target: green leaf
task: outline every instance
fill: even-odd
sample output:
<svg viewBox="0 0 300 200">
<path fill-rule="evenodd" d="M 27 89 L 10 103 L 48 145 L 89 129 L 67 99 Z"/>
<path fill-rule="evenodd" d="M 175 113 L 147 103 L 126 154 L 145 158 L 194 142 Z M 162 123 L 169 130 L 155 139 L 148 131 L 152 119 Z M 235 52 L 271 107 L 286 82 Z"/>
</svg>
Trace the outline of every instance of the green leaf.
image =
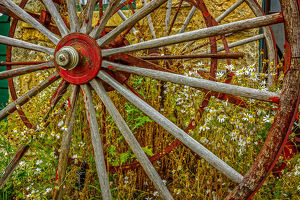
<svg viewBox="0 0 300 200">
<path fill-rule="evenodd" d="M 108 150 L 108 154 L 110 155 L 114 155 L 115 153 L 116 147 L 112 145 L 112 147 L 111 145 L 109 149 Z"/>
<path fill-rule="evenodd" d="M 119 164 L 119 158 L 118 157 L 113 161 L 112 166 L 118 166 Z"/>
<path fill-rule="evenodd" d="M 121 164 L 125 163 L 128 159 L 129 157 L 129 153 L 121 153 L 120 156 L 120 160 Z"/>
<path fill-rule="evenodd" d="M 149 156 L 153 156 L 154 155 L 152 147 L 151 149 L 146 146 L 147 147 L 142 147 L 142 148 L 147 155 Z"/>
</svg>

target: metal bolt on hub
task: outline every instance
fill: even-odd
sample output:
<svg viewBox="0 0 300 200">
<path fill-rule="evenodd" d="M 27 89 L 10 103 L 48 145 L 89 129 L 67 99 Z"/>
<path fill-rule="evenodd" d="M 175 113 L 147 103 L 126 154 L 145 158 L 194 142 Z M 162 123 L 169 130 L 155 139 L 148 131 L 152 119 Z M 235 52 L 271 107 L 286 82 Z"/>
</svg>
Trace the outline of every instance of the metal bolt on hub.
<svg viewBox="0 0 300 200">
<path fill-rule="evenodd" d="M 78 65 L 79 61 L 79 56 L 78 52 L 72 47 L 70 46 L 66 46 L 62 48 L 55 54 L 55 61 L 62 69 L 67 70 L 71 70 L 75 68 Z"/>
</svg>

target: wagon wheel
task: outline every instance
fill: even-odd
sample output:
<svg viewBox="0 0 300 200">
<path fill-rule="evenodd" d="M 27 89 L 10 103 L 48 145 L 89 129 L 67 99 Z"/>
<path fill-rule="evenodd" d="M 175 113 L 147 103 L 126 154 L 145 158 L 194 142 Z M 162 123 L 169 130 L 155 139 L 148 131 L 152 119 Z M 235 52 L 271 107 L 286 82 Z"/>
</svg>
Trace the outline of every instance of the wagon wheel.
<svg viewBox="0 0 300 200">
<path fill-rule="evenodd" d="M 82 89 L 93 142 L 97 171 L 101 188 L 103 199 L 111 199 L 106 169 L 91 92 L 91 86 L 104 103 L 123 135 L 156 188 L 163 199 L 173 199 L 170 193 L 162 181 L 119 113 L 106 93 L 104 83 L 108 84 L 116 90 L 151 118 L 168 131 L 194 152 L 203 158 L 233 181 L 239 184 L 233 192 L 227 197 L 237 199 L 249 197 L 268 174 L 288 131 L 294 115 L 299 91 L 299 51 L 297 47 L 299 43 L 299 23 L 296 19 L 300 18 L 296 1 L 282 1 L 283 13 L 285 17 L 287 37 L 291 47 L 291 65 L 287 72 L 283 87 L 282 93 L 280 94 L 253 89 L 185 76 L 159 69 L 146 69 L 142 67 L 130 66 L 123 63 L 117 63 L 109 56 L 135 51 L 161 47 L 200 39 L 206 37 L 212 37 L 221 34 L 232 33 L 246 29 L 282 22 L 282 14 L 276 14 L 208 28 L 164 37 L 121 47 L 107 49 L 103 48 L 124 31 L 167 1 L 152 1 L 138 11 L 119 26 L 95 41 L 85 34 L 74 33 L 78 31 L 91 32 L 90 20 L 85 20 L 81 30 L 76 21 L 74 2 L 68 0 L 69 6 L 71 34 L 51 1 L 43 1 L 55 20 L 63 39 L 61 39 L 45 28 L 18 6 L 8 0 L 2 0 L 0 3 L 45 35 L 57 46 L 55 50 L 15 39 L 1 36 L 0 43 L 44 52 L 55 56 L 55 61 L 48 62 L 46 68 L 56 67 L 56 71 L 38 86 L 30 90 L 27 94 L 20 97 L 1 111 L 0 114 L 1 120 L 17 109 L 18 105 L 22 105 L 42 90 L 46 88 L 60 77 L 72 85 L 71 108 L 68 113 L 67 123 L 68 127 L 64 134 L 62 150 L 59 163 L 57 185 L 64 178 L 66 164 L 66 157 L 74 123 L 74 114 L 79 88 Z M 254 164 L 244 177 L 220 159 L 158 112 L 120 84 L 119 71 L 153 78 L 207 90 L 266 101 L 279 103 L 280 107 L 274 123 L 262 149 Z M 101 35 L 107 20 L 120 1 L 112 1 L 99 24 L 89 35 L 97 38 Z M 44 64 L 16 69 L 9 69 L 0 78 L 9 78 L 45 68 Z M 7 169 L 1 181 L 1 186 L 5 179 L 5 175 L 10 172 Z M 91 56 L 85 49 L 87 48 L 93 50 Z M 88 63 L 92 63 L 95 67 L 90 69 Z M 293 17 L 289 17 L 292 13 Z"/>
</svg>

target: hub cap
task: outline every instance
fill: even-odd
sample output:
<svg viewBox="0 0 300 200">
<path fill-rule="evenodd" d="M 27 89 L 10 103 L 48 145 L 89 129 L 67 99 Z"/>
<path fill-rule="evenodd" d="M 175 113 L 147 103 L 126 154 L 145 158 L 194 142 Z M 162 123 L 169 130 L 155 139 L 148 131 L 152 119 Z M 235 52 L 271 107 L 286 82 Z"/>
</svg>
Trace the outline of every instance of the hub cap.
<svg viewBox="0 0 300 200">
<path fill-rule="evenodd" d="M 101 60 L 102 62 L 101 52 L 100 48 L 94 39 L 89 36 L 85 34 L 79 33 L 73 33 L 68 35 L 61 40 L 57 46 L 55 53 L 55 65 L 58 72 L 63 79 L 71 83 L 79 85 L 87 83 L 96 77 L 101 67 Z"/>
</svg>

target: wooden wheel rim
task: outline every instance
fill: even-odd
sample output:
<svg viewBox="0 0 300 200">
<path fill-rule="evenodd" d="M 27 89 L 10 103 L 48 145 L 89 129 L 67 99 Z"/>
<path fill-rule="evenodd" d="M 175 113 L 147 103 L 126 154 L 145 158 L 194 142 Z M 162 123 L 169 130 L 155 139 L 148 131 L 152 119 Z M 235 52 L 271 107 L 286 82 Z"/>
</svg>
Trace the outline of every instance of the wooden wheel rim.
<svg viewBox="0 0 300 200">
<path fill-rule="evenodd" d="M 276 131 L 280 131 L 282 133 L 280 136 L 280 141 L 284 140 L 286 134 L 289 126 L 289 122 L 292 121 L 294 114 L 294 107 L 297 107 L 297 101 L 294 100 L 297 99 L 297 95 L 299 91 L 299 79 L 296 77 L 299 72 L 299 51 L 293 49 L 292 56 L 292 62 L 291 60 L 292 65 L 293 75 L 291 72 L 287 74 L 287 78 L 286 80 L 289 84 L 289 88 L 283 88 L 285 89 L 281 97 L 282 101 L 283 99 L 292 104 L 290 106 L 285 104 L 281 103 L 281 109 L 278 114 L 272 129 L 259 156 L 265 153 L 264 151 L 269 151 L 268 143 L 273 143 L 274 137 L 278 137 L 274 135 Z M 244 187 L 249 188 L 245 182 L 250 180 L 251 176 L 248 180 L 247 178 L 253 173 L 253 169 L 257 170 L 256 165 L 247 173 L 248 177 L 243 180 L 243 182 L 239 187 L 239 189 L 237 189 L 230 195 L 246 195 L 242 193 Z M 283 5 L 286 7 L 283 7 L 285 16 L 287 16 L 291 9 L 292 11 L 291 5 L 294 6 L 293 2 L 283 1 Z M 278 115 L 288 116 L 285 118 L 289 121 L 285 122 L 283 128 L 275 125 L 278 123 Z M 286 19 L 288 29 L 287 33 L 289 36 L 294 34 L 295 31 L 291 31 L 290 27 L 288 27 L 293 21 L 292 19 Z M 295 40 L 296 39 L 291 37 L 287 39 L 290 40 L 292 48 L 297 45 L 299 41 Z M 275 150 L 280 148 L 283 143 L 281 141 L 281 145 L 277 145 L 274 152 L 279 152 Z M 247 190 L 247 196 L 249 196 L 249 191 L 253 190 L 253 185 L 248 192 Z M 293 8 L 297 9 L 297 5 Z M 298 17 L 299 15 L 299 9 L 298 11 Z M 293 91 L 294 95 L 291 94 Z M 269 157 L 274 157 L 273 155 Z M 273 160 L 275 159 L 270 159 Z"/>
</svg>

